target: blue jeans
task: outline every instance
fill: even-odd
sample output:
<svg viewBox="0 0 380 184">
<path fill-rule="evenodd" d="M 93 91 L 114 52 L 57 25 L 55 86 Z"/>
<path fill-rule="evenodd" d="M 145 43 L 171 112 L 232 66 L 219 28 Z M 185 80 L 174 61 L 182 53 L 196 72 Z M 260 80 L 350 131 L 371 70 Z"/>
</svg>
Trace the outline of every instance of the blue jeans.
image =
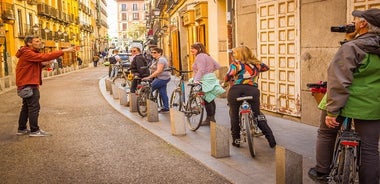
<svg viewBox="0 0 380 184">
<path fill-rule="evenodd" d="M 29 123 L 31 132 L 34 132 L 39 130 L 38 122 L 38 118 L 40 109 L 40 105 L 39 101 L 40 97 L 40 93 L 38 88 L 33 88 L 33 94 L 31 97 L 22 99 L 22 105 L 19 118 L 19 124 L 18 129 L 21 130 L 27 129 L 27 123 L 29 119 Z"/>
<path fill-rule="evenodd" d="M 169 110 L 169 101 L 167 93 L 167 84 L 170 80 L 170 78 L 166 80 L 164 80 L 156 78 L 156 80 L 155 78 L 151 84 L 152 88 L 153 91 L 158 90 L 159 94 L 161 97 L 163 104 L 163 109 Z"/>
<path fill-rule="evenodd" d="M 113 63 L 111 72 L 110 77 L 113 78 L 111 77 L 116 77 L 118 73 L 119 67 L 119 66 L 114 64 Z"/>
</svg>

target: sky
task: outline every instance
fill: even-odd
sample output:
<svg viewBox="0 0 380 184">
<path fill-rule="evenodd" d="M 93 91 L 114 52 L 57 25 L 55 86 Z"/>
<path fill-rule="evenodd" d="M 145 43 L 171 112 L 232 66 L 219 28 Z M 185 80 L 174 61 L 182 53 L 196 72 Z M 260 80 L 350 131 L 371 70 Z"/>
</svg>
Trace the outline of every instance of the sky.
<svg viewBox="0 0 380 184">
<path fill-rule="evenodd" d="M 109 36 L 112 37 L 117 37 L 117 11 L 114 10 L 117 10 L 116 3 L 116 1 L 114 0 L 107 0 L 107 11 L 108 15 L 107 22 L 109 27 L 108 32 Z"/>
</svg>

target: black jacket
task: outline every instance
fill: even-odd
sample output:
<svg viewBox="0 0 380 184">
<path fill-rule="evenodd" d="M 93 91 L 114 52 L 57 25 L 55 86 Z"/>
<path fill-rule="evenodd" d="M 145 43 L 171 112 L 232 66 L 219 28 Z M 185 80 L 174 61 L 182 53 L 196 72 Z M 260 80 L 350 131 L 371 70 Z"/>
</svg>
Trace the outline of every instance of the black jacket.
<svg viewBox="0 0 380 184">
<path fill-rule="evenodd" d="M 148 64 L 146 60 L 142 54 L 139 54 L 134 57 L 131 63 L 130 69 L 132 73 L 136 76 L 140 77 L 140 78 L 149 76 L 150 74 Z M 142 68 L 143 67 L 145 68 Z"/>
</svg>

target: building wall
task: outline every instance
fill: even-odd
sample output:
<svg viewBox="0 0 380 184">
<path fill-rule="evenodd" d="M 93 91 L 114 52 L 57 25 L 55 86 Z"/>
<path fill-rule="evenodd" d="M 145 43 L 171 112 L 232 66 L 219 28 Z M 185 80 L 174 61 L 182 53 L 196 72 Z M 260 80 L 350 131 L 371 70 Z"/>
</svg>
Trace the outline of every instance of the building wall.
<svg viewBox="0 0 380 184">
<path fill-rule="evenodd" d="M 124 48 L 128 47 L 128 43 L 133 41 L 134 40 L 142 40 L 145 36 L 146 27 L 145 24 L 145 4 L 144 0 L 117 0 L 117 18 L 118 45 L 117 47 L 123 48 L 121 49 L 124 50 Z M 134 19 L 133 14 L 137 13 L 138 15 L 138 19 Z M 137 5 L 137 10 L 133 10 L 133 4 Z M 126 14 L 126 20 L 123 20 L 122 14 Z M 127 6 L 125 10 L 122 9 L 122 5 L 123 5 Z M 127 26 L 123 29 L 123 23 Z"/>
<path fill-rule="evenodd" d="M 343 25 L 347 23 L 346 9 L 347 7 L 347 1 L 336 0 L 324 1 L 303 0 L 301 3 L 300 41 L 301 49 L 300 47 L 301 63 L 301 87 L 302 111 L 301 122 L 306 124 L 317 125 L 319 124 L 319 111 L 317 108 L 317 103 L 309 90 L 306 86 L 307 83 L 314 83 L 327 80 L 327 68 L 332 58 L 339 47 L 339 41 L 343 40 L 345 35 L 344 33 L 333 33 L 329 31 L 331 26 Z"/>
</svg>

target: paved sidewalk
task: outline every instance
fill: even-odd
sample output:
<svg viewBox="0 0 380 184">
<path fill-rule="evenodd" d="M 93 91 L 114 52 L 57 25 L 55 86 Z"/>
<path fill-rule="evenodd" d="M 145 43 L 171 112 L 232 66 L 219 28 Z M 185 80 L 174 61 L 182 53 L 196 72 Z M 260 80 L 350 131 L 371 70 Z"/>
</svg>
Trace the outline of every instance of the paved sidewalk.
<svg viewBox="0 0 380 184">
<path fill-rule="evenodd" d="M 99 88 L 105 99 L 118 111 L 133 121 L 170 144 L 186 153 L 206 166 L 212 169 L 232 182 L 241 184 L 250 183 L 261 183 L 265 184 L 276 183 L 276 176 L 275 149 L 270 148 L 264 137 L 259 137 L 256 142 L 256 157 L 251 159 L 248 147 L 244 145 L 238 149 L 230 145 L 230 157 L 222 158 L 215 158 L 211 156 L 210 135 L 210 131 L 209 126 L 203 126 L 195 132 L 186 129 L 186 136 L 172 136 L 170 130 L 170 114 L 159 114 L 160 122 L 149 122 L 144 118 L 135 113 L 130 112 L 128 107 L 123 106 L 119 104 L 119 100 L 115 100 L 105 89 L 105 77 L 99 80 Z M 315 146 L 317 127 L 315 127 L 292 121 L 267 115 L 268 122 L 274 133 L 278 144 L 303 156 L 303 183 L 315 183 L 307 177 L 307 170 L 314 165 Z M 229 122 L 228 109 L 226 99 L 219 98 L 215 100 L 217 105 L 216 116 L 216 123 L 224 126 L 230 128 Z M 170 94 L 175 85 L 172 79 L 168 86 L 168 94 Z"/>
</svg>

